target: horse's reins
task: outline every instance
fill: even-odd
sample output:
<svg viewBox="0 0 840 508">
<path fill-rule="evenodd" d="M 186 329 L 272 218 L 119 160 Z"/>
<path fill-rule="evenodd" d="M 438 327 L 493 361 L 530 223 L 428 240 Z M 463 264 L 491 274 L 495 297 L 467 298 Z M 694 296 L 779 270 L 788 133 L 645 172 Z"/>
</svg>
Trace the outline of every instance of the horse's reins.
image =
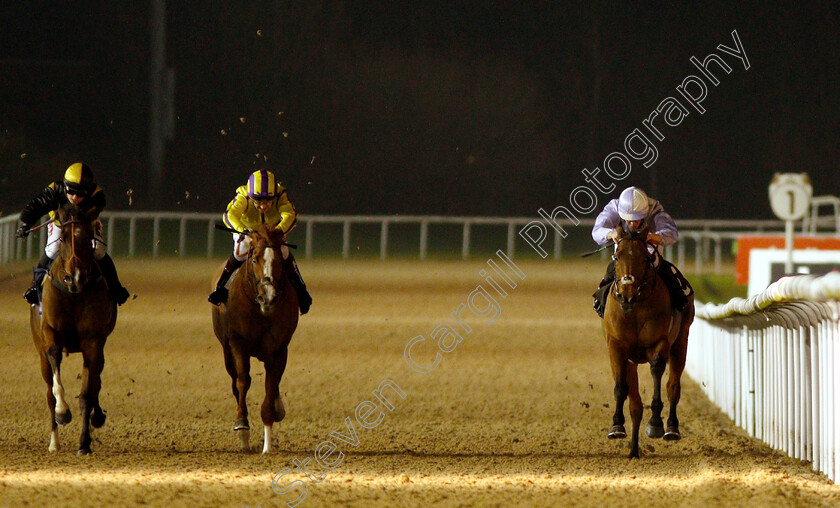
<svg viewBox="0 0 840 508">
<path fill-rule="evenodd" d="M 58 219 L 54 218 L 28 229 L 26 233 L 31 233 L 40 229 L 56 221 Z"/>
<path fill-rule="evenodd" d="M 258 283 L 251 270 L 247 270 L 248 274 L 247 275 L 248 286 L 253 287 L 254 289 L 254 296 L 247 295 L 247 289 L 245 289 L 246 294 L 251 302 L 256 304 L 256 290 Z M 243 235 L 248 234 L 248 231 L 242 231 L 223 225 L 216 223 L 214 225 L 215 229 Z M 268 244 L 256 244 L 250 246 L 246 260 L 246 262 L 251 259 L 256 248 L 260 247 L 267 248 L 274 248 L 275 246 Z M 293 249 L 297 248 L 297 244 L 292 244 L 285 242 L 280 242 L 279 247 L 286 246 Z M 285 291 L 279 291 L 279 289 L 284 289 L 287 282 L 283 282 L 283 288 L 279 288 L 278 290 L 281 295 L 285 295 Z"/>
<path fill-rule="evenodd" d="M 215 229 L 228 232 L 235 233 L 242 235 L 248 234 L 248 230 L 242 231 L 219 224 L 214 224 Z M 289 248 L 296 249 L 298 245 L 284 242 L 280 245 L 288 246 Z"/>
<path fill-rule="evenodd" d="M 270 281 L 275 277 L 267 278 L 265 277 L 258 282 L 252 270 L 248 269 L 247 272 L 248 287 L 254 288 L 254 296 L 252 297 L 246 294 L 251 302 L 256 304 L 256 289 L 261 282 L 266 279 Z M 255 244 L 250 246 L 247 258 L 245 264 L 252 258 L 256 249 L 260 247 L 265 248 L 274 248 L 276 247 L 270 244 Z M 280 290 L 285 288 L 286 281 L 281 281 L 283 287 L 277 289 L 282 298 L 285 294 L 285 292 Z M 292 246 L 285 242 L 281 242 L 279 246 Z"/>
<path fill-rule="evenodd" d="M 75 243 L 75 226 L 81 222 L 75 219 L 68 221 L 62 223 L 62 226 L 71 226 L 71 256 L 70 261 L 77 258 L 81 263 L 82 259 L 76 254 Z M 51 276 L 48 271 L 47 275 L 50 279 L 54 286 L 62 290 L 66 289 L 55 281 L 54 277 Z M 94 236 L 94 240 L 99 241 L 95 238 Z M 68 274 L 65 269 L 65 274 Z M 46 223 L 41 225 L 46 225 Z M 101 273 L 100 276 L 101 279 Z"/>
<path fill-rule="evenodd" d="M 80 262 L 82 259 L 77 256 L 75 248 L 75 226 L 78 221 L 70 221 L 71 229 L 71 250 L 72 254 L 71 261 L 74 259 L 79 259 Z"/>
</svg>

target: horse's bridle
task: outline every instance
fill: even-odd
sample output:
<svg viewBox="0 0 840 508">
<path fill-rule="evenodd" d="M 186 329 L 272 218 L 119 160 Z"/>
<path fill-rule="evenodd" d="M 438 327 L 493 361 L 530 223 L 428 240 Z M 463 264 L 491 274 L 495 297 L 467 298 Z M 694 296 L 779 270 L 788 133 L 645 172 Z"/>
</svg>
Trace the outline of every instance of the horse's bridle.
<svg viewBox="0 0 840 508">
<path fill-rule="evenodd" d="M 649 277 L 648 276 L 650 269 L 654 267 L 656 254 L 650 254 L 647 249 L 647 244 L 645 241 L 643 250 L 645 257 L 645 269 L 640 282 L 634 294 L 636 301 L 641 301 L 651 296 L 655 290 L 657 278 L 655 272 L 653 278 L 653 284 L 651 287 L 650 293 L 647 297 L 643 298 L 641 296 L 642 291 L 648 284 Z M 616 273 L 613 283 L 613 293 L 616 298 L 619 296 L 619 284 L 634 284 L 635 278 L 632 274 L 624 276 L 621 281 Z M 619 243 L 631 237 L 625 236 L 616 241 L 616 252 Z M 615 263 L 619 260 L 614 252 L 612 259 Z M 625 277 L 629 277 L 629 281 L 624 281 Z"/>
<path fill-rule="evenodd" d="M 259 281 L 249 267 L 247 270 L 247 287 L 253 288 L 254 293 L 253 296 L 245 294 L 251 302 L 257 305 L 260 305 L 257 301 L 257 288 L 266 285 L 271 285 L 274 281 L 273 272 L 271 276 L 261 278 Z M 257 248 L 275 248 L 275 246 L 270 244 L 261 243 L 251 245 L 249 248 L 248 254 L 245 261 L 246 265 L 251 261 Z M 281 290 L 285 287 L 285 283 L 281 280 L 282 287 L 277 288 L 280 297 L 284 298 L 285 292 Z M 279 246 L 288 245 L 284 242 L 280 242 Z"/>
<path fill-rule="evenodd" d="M 76 259 L 82 262 L 82 258 L 76 254 L 75 230 L 76 224 L 81 224 L 81 221 L 74 219 L 73 220 L 65 221 L 61 223 L 60 227 L 70 226 L 71 230 L 70 232 L 71 242 L 70 248 L 71 250 L 71 256 L 69 261 Z M 69 288 L 58 281 L 47 272 L 47 275 L 54 286 L 63 292 L 70 293 Z M 79 292 L 83 292 L 84 287 L 88 284 L 97 282 L 103 278 L 100 272 L 100 276 L 90 280 L 85 285 L 80 287 Z M 65 279 L 70 275 L 67 271 L 65 267 L 61 267 L 64 273 Z"/>
</svg>

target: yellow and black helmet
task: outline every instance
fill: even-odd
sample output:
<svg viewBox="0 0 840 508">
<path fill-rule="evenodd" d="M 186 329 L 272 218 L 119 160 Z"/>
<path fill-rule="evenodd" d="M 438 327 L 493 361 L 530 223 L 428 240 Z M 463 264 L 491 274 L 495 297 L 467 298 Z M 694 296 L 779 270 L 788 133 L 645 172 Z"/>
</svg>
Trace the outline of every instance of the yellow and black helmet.
<svg viewBox="0 0 840 508">
<path fill-rule="evenodd" d="M 68 193 L 84 196 L 91 194 L 96 189 L 96 184 L 91 170 L 85 163 L 75 163 L 68 167 L 65 173 L 63 182 Z"/>
</svg>

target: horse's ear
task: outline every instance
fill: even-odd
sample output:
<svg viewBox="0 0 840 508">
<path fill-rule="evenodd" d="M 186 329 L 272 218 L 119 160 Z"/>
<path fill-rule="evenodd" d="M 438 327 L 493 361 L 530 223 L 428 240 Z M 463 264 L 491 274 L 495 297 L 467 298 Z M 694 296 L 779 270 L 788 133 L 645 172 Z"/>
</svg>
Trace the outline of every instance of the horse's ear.
<svg viewBox="0 0 840 508">
<path fill-rule="evenodd" d="M 100 212 L 97 208 L 93 208 L 84 213 L 84 218 L 86 222 L 91 222 L 95 221 L 98 217 Z"/>
<path fill-rule="evenodd" d="M 279 243 L 283 241 L 285 236 L 285 232 L 280 227 L 276 227 L 278 228 L 271 229 L 269 236 L 272 243 Z"/>
<path fill-rule="evenodd" d="M 67 222 L 67 219 L 69 215 L 69 211 L 63 207 L 58 207 L 56 216 L 59 222 L 62 223 Z"/>
<path fill-rule="evenodd" d="M 639 232 L 639 236 L 646 239 L 649 232 L 649 223 L 647 219 L 646 219 L 643 224 L 642 228 Z"/>
<path fill-rule="evenodd" d="M 616 232 L 618 233 L 619 238 L 625 236 L 625 231 L 621 223 L 619 223 L 616 228 Z"/>
</svg>

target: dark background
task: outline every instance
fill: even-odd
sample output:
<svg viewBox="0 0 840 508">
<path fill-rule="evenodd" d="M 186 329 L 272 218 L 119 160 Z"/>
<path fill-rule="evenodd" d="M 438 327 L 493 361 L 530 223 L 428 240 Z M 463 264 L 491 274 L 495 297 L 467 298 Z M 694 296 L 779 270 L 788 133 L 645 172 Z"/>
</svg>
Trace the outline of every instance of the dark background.
<svg viewBox="0 0 840 508">
<path fill-rule="evenodd" d="M 766 191 L 774 172 L 808 172 L 816 195 L 840 193 L 837 169 L 840 107 L 838 9 L 832 2 L 782 3 L 731 6 L 728 2 L 705 2 L 702 7 L 614 6 L 614 2 L 370 1 L 169 1 L 167 7 L 167 62 L 176 72 L 174 136 L 167 144 L 162 203 L 149 198 L 150 11 L 147 2 L 90 2 L 66 1 L 16 1 L 4 4 L 0 38 L 0 214 L 17 214 L 31 197 L 78 159 L 90 164 L 109 198 L 109 209 L 221 211 L 250 172 L 261 166 L 276 171 L 302 214 L 430 214 L 536 216 L 536 209 L 567 205 L 570 190 L 584 183 L 580 169 L 598 167 L 607 153 L 623 150 L 623 140 L 666 96 L 678 97 L 675 87 L 689 74 L 699 74 L 688 59 L 718 52 L 735 70 L 709 91 L 704 116 L 692 111 L 679 127 L 662 129 L 667 139 L 657 143 L 660 158 L 650 170 L 638 164 L 619 186 L 640 185 L 661 200 L 676 218 L 773 218 Z M 733 47 L 731 30 L 737 30 L 752 68 L 715 49 L 720 43 Z"/>
</svg>

